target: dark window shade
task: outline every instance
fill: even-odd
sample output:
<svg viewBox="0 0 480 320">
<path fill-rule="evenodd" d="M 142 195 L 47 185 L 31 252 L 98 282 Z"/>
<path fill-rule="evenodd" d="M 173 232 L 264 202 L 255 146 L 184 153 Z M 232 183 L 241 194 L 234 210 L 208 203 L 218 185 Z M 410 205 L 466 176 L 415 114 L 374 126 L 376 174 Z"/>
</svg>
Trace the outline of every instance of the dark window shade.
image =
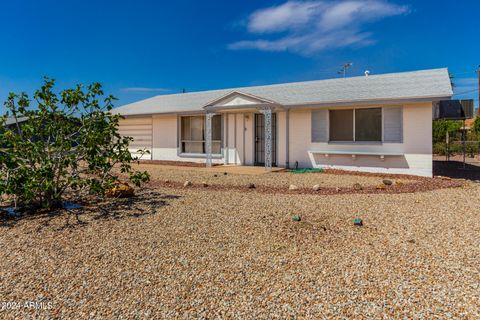
<svg viewBox="0 0 480 320">
<path fill-rule="evenodd" d="M 330 124 L 329 122 L 330 131 L 329 141 L 353 141 L 353 110 L 352 109 L 348 110 L 330 110 L 329 114 Z"/>
<path fill-rule="evenodd" d="M 382 115 L 381 108 L 370 108 L 366 109 L 355 109 L 355 141 L 382 141 Z"/>
<path fill-rule="evenodd" d="M 212 119 L 212 140 L 221 140 L 221 115 L 214 115 Z"/>
</svg>

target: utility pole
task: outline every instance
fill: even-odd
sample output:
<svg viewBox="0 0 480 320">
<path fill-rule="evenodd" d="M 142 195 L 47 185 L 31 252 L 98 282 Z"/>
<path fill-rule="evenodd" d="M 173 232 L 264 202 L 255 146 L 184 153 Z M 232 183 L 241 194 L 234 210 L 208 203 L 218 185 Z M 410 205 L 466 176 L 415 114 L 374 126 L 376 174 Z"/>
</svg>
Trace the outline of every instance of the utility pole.
<svg viewBox="0 0 480 320">
<path fill-rule="evenodd" d="M 353 63 L 351 62 L 347 63 L 345 63 L 342 67 L 340 71 L 338 71 L 338 74 L 343 74 L 343 78 L 347 77 L 346 76 L 346 73 L 347 69 L 348 69 L 353 66 Z"/>
</svg>

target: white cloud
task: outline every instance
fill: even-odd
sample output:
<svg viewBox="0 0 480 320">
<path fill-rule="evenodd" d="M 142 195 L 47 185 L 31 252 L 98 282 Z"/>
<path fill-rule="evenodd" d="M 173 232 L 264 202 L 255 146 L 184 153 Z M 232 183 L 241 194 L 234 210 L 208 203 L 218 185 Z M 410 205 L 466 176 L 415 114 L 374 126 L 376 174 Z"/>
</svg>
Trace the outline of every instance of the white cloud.
<svg viewBox="0 0 480 320">
<path fill-rule="evenodd" d="M 126 88 L 123 88 L 122 91 L 131 92 L 168 92 L 171 90 L 169 89 L 163 88 L 159 88 L 141 87 L 130 87 Z"/>
<path fill-rule="evenodd" d="M 320 2 L 304 2 L 290 1 L 281 5 L 264 9 L 261 9 L 251 14 L 248 20 L 248 30 L 253 33 L 258 33 L 277 32 L 299 28 L 310 22 L 324 4 Z"/>
<path fill-rule="evenodd" d="M 253 34 L 263 34 L 264 38 L 252 40 L 244 40 L 233 43 L 228 46 L 231 50 L 248 49 L 256 49 L 264 51 L 291 51 L 306 55 L 328 49 L 351 46 L 366 46 L 375 42 L 372 38 L 371 33 L 363 30 L 364 24 L 392 16 L 409 13 L 409 7 L 390 3 L 383 0 L 350 0 L 332 1 L 318 0 L 316 1 L 289 1 L 280 5 L 255 11 L 249 17 L 247 23 L 247 30 Z M 283 34 L 273 39 L 264 37 L 268 34 L 272 35 L 276 33 Z"/>
</svg>

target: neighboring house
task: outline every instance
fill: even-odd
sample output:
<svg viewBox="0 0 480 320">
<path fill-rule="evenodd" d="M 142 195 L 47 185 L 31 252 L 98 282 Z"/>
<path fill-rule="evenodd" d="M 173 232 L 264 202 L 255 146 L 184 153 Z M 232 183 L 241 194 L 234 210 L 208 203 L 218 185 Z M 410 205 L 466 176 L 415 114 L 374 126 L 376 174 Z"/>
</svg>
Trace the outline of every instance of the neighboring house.
<svg viewBox="0 0 480 320">
<path fill-rule="evenodd" d="M 162 95 L 120 107 L 113 110 L 126 117 L 120 124 L 119 133 L 133 137 L 132 152 L 141 148 L 149 149 L 152 160 L 189 161 L 244 165 L 265 165 L 268 170 L 271 165 L 285 167 L 323 167 L 372 172 L 402 173 L 426 176 L 432 176 L 432 102 L 449 98 L 453 95 L 447 68 L 420 71 L 249 87 L 178 94 Z"/>
<path fill-rule="evenodd" d="M 460 129 L 460 131 L 463 131 L 467 132 L 471 130 L 472 130 L 475 120 L 475 118 L 470 118 L 472 119 L 465 119 L 464 123 Z"/>
</svg>

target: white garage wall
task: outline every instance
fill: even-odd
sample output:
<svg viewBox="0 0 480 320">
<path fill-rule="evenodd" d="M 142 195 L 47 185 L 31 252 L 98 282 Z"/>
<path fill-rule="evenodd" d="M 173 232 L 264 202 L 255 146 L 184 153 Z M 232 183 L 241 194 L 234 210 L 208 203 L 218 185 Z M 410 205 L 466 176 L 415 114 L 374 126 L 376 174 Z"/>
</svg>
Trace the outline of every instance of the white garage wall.
<svg viewBox="0 0 480 320">
<path fill-rule="evenodd" d="M 132 118 L 121 119 L 119 123 L 119 134 L 123 136 L 131 136 L 134 140 L 130 144 L 129 149 L 133 156 L 139 156 L 142 155 L 137 152 L 140 149 L 144 149 L 152 152 L 152 117 L 130 117 Z M 142 159 L 151 159 L 152 155 L 150 154 L 146 154 L 142 156 Z"/>
</svg>

